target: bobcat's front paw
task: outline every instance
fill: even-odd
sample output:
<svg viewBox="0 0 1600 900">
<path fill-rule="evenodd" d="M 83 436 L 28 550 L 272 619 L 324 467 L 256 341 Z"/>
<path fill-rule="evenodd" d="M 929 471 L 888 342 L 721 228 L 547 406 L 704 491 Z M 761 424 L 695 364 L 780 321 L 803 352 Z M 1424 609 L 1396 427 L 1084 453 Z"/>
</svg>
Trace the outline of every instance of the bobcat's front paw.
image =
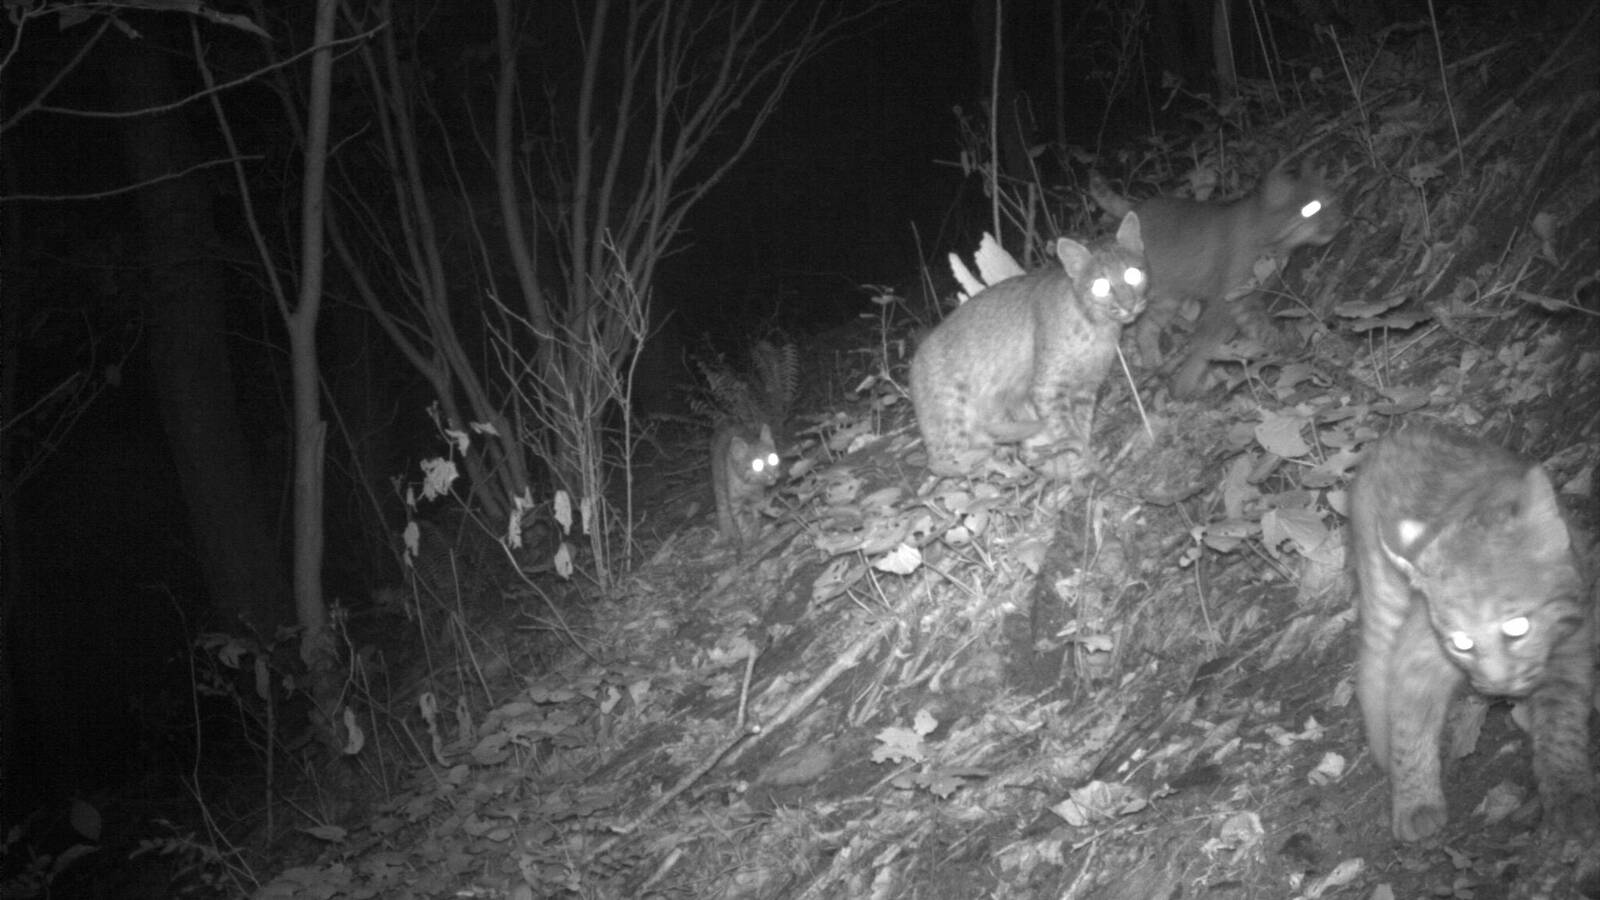
<svg viewBox="0 0 1600 900">
<path fill-rule="evenodd" d="M 1397 800 L 1394 808 L 1392 825 L 1394 836 L 1402 842 L 1413 843 L 1434 835 L 1442 830 L 1447 821 L 1447 812 L 1442 800 L 1435 802 L 1417 802 L 1405 803 Z"/>
</svg>

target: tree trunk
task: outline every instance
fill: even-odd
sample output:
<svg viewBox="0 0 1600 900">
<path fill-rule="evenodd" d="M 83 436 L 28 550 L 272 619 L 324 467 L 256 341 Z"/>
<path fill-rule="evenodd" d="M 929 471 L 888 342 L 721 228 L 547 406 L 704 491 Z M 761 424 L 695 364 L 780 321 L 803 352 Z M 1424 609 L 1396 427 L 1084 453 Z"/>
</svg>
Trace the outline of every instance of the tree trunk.
<svg viewBox="0 0 1600 900">
<path fill-rule="evenodd" d="M 1233 36 L 1228 0 L 1214 0 L 1211 24 L 1211 46 L 1219 97 L 1227 101 L 1237 94 L 1237 73 L 1235 67 Z"/>
<path fill-rule="evenodd" d="M 316 338 L 323 288 L 325 174 L 326 170 L 334 26 L 336 0 L 318 0 L 314 41 L 319 48 L 313 55 L 311 87 L 307 107 L 305 178 L 303 183 L 301 233 L 301 280 L 296 308 L 285 315 L 291 350 L 296 437 L 294 589 L 298 623 L 301 627 L 301 660 L 319 676 L 316 694 L 319 705 L 330 716 L 337 706 L 338 680 L 330 677 L 337 654 L 328 627 L 327 607 L 321 590 L 324 547 L 324 454 L 327 425 L 320 415 L 321 383 Z"/>
<path fill-rule="evenodd" d="M 230 630 L 247 621 L 263 639 L 288 620 L 289 587 L 272 539 L 262 499 L 256 492 L 226 343 L 225 280 L 215 249 L 211 182 L 202 173 L 152 183 L 135 194 L 149 268 L 146 295 L 148 350 L 164 430 L 176 465 L 204 577 L 221 628 Z M 132 181 L 143 181 L 186 169 L 200 158 L 185 115 L 188 107 L 125 120 L 121 135 Z M 179 93 L 167 68 L 167 57 L 157 45 L 163 30 L 153 19 L 139 43 L 115 35 L 112 84 L 123 109 L 151 108 L 172 101 Z"/>
</svg>

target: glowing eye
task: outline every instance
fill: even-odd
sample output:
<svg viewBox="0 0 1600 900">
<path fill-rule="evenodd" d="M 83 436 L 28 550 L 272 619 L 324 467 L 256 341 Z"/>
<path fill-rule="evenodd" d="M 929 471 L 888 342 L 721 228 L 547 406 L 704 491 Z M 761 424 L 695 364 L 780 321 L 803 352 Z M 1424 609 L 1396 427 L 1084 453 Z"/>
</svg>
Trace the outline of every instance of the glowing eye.
<svg viewBox="0 0 1600 900">
<path fill-rule="evenodd" d="M 765 460 L 760 458 L 758 458 L 751 461 L 751 468 L 756 473 L 761 473 L 766 468 L 767 464 Z"/>
<path fill-rule="evenodd" d="M 1098 298 L 1103 298 L 1109 295 L 1111 291 L 1109 279 L 1103 277 L 1095 279 L 1091 284 L 1091 293 Z"/>
<path fill-rule="evenodd" d="M 1130 267 L 1124 271 L 1124 279 L 1126 283 L 1133 287 L 1138 287 L 1143 284 L 1145 280 L 1145 276 L 1142 270 L 1134 267 Z"/>
<path fill-rule="evenodd" d="M 780 459 L 776 453 L 769 453 L 766 458 L 766 462 L 767 466 L 772 467 L 778 466 Z"/>
<path fill-rule="evenodd" d="M 1470 652 L 1474 647 L 1474 642 L 1469 636 L 1461 632 L 1455 632 L 1450 635 L 1449 639 L 1452 646 L 1457 652 L 1463 653 Z"/>
<path fill-rule="evenodd" d="M 1317 200 L 1312 200 L 1303 206 L 1300 211 L 1303 218 L 1310 218 L 1318 214 L 1322 208 L 1321 202 Z"/>
<path fill-rule="evenodd" d="M 1519 638 L 1526 635 L 1531 630 L 1531 622 L 1527 617 L 1519 616 L 1505 621 L 1501 626 L 1502 634 L 1512 638 Z"/>
</svg>

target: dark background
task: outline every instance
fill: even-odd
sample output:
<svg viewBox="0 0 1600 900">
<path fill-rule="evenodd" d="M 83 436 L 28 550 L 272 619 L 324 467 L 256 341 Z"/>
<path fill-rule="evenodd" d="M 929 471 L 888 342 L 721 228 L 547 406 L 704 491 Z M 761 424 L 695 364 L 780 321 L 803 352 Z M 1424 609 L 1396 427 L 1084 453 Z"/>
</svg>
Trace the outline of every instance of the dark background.
<svg viewBox="0 0 1600 900">
<path fill-rule="evenodd" d="M 23 433 L 29 446 L 48 445 L 42 467 L 6 497 L 11 514 L 4 540 L 6 707 L 5 817 L 9 820 L 47 799 L 142 783 L 152 793 L 172 797 L 190 745 L 188 641 L 204 626 L 206 601 L 171 457 L 157 414 L 141 330 L 138 221 L 128 196 L 49 202 L 30 198 L 107 191 L 130 181 L 112 122 L 35 111 L 0 134 L 7 201 L 3 283 L 8 378 L 15 378 L 16 412 L 42 402 L 73 372 L 85 371 L 105 387 L 64 437 Z M 988 226 L 981 181 L 954 165 L 961 151 L 956 107 L 980 123 L 987 92 L 979 19 L 987 4 L 954 1 L 890 3 L 805 66 L 750 153 L 696 211 L 656 286 L 657 302 L 673 312 L 663 336 L 669 364 L 696 347 L 733 348 L 757 329 L 772 324 L 799 338 L 847 324 L 869 309 L 867 284 L 913 290 L 925 265 L 943 285 L 945 253 L 969 247 Z M 1177 71 L 1205 91 L 1191 3 L 1155 4 L 1167 25 L 1147 46 L 1133 84 L 1112 99 L 1103 92 L 1110 41 L 1100 5 L 1067 4 L 1066 101 L 1056 103 L 1050 2 L 1020 0 L 1006 4 L 1014 76 L 1033 104 L 1038 142 L 1063 138 L 1088 150 L 1179 119 L 1184 103 L 1160 106 L 1162 71 Z M 255 466 L 249 477 L 271 511 L 287 567 L 290 441 L 285 347 L 279 320 L 250 261 L 229 172 L 206 171 L 219 196 L 217 230 L 240 262 L 231 268 L 230 351 Z M 361 378 L 383 413 L 364 425 L 384 429 L 387 471 L 398 475 L 432 447 L 425 389 L 346 296 L 333 262 L 321 343 L 328 378 Z M 326 576 L 331 596 L 360 598 L 396 575 L 378 526 L 332 498 Z M 271 183 L 299 164 L 278 98 L 262 85 L 244 85 L 225 94 L 254 176 Z M 489 66 L 463 67 L 466 51 L 493 33 L 488 4 L 460 4 L 437 12 L 426 33 L 423 62 L 442 86 L 488 80 Z M 4 114 L 9 121 L 81 45 L 89 25 L 62 30 L 34 28 L 4 73 Z M 106 109 L 109 81 L 124 76 L 104 44 L 50 99 L 63 108 Z M 183 16 L 133 12 L 124 17 L 173 56 L 173 70 L 193 72 Z M 243 37 L 202 22 L 219 70 L 248 69 Z M 190 105 L 197 138 L 214 157 L 225 156 L 205 103 Z M 1080 176 L 1049 153 L 1039 159 L 1047 183 L 1065 186 Z M 268 207 L 265 220 L 284 244 L 296 225 L 291 211 Z M 1310 31 L 1280 26 L 1288 56 Z M 337 467 L 330 466 L 330 493 L 339 491 Z M 21 459 L 8 458 L 8 486 Z"/>
</svg>

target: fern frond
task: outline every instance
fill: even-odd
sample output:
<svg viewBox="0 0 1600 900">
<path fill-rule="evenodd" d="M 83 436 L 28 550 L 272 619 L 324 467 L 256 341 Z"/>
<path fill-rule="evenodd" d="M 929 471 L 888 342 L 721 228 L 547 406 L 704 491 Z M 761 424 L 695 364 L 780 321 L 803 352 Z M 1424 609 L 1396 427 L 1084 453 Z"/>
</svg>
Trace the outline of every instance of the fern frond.
<svg viewBox="0 0 1600 900">
<path fill-rule="evenodd" d="M 762 400 L 748 382 L 727 368 L 719 365 L 714 366 L 703 360 L 696 360 L 696 364 L 705 387 L 689 398 L 690 409 L 718 424 L 725 421 L 748 423 L 763 421 Z"/>
<path fill-rule="evenodd" d="M 781 423 L 787 419 L 798 391 L 799 369 L 797 348 L 793 343 L 776 346 L 764 339 L 754 345 L 751 352 L 755 372 L 767 415 L 773 421 Z"/>
</svg>

